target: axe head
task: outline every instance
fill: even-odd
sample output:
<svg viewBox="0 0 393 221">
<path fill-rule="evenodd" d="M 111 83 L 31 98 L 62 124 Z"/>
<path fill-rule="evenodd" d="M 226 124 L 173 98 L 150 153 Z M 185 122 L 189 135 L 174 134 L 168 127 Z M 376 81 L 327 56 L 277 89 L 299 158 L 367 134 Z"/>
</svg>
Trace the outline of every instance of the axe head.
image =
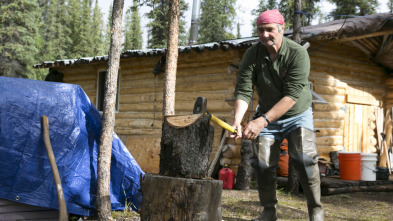
<svg viewBox="0 0 393 221">
<path fill-rule="evenodd" d="M 195 104 L 194 105 L 193 114 L 195 114 L 206 113 L 207 109 L 207 99 L 203 97 L 198 97 L 196 100 Z"/>
</svg>

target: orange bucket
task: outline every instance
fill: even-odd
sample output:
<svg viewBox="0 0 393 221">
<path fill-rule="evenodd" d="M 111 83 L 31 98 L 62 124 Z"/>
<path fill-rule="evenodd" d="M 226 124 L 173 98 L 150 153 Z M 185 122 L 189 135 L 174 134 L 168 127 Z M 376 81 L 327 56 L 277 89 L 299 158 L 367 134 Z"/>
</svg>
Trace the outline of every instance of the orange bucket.
<svg viewBox="0 0 393 221">
<path fill-rule="evenodd" d="M 359 152 L 339 152 L 338 155 L 339 161 L 340 179 L 345 180 L 361 180 L 361 153 Z"/>
</svg>

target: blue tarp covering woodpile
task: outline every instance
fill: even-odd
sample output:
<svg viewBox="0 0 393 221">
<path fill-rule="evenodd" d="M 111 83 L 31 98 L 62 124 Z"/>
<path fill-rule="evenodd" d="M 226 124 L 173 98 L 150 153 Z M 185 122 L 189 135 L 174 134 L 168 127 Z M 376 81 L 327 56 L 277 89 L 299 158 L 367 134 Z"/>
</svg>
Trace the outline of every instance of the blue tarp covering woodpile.
<svg viewBox="0 0 393 221">
<path fill-rule="evenodd" d="M 58 199 L 51 169 L 42 136 L 41 116 L 46 115 L 49 120 L 49 135 L 62 182 L 68 213 L 89 216 L 94 215 L 95 206 L 97 175 L 97 160 L 101 127 L 101 115 L 81 88 L 77 85 L 4 77 L 0 77 L 0 198 L 11 200 L 30 205 L 58 209 Z M 111 163 L 111 204 L 113 210 L 123 210 L 126 202 L 135 209 L 140 208 L 142 197 L 138 190 L 140 186 L 140 178 L 144 173 L 118 136 L 114 133 L 113 137 Z"/>
</svg>

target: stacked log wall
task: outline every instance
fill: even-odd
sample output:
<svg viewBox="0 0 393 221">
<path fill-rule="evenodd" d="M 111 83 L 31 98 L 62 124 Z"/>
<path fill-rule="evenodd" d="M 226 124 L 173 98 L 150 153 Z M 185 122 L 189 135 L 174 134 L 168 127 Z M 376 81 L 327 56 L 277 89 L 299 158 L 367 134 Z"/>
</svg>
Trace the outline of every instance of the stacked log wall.
<svg viewBox="0 0 393 221">
<path fill-rule="evenodd" d="M 375 110 L 382 106 L 385 93 L 385 75 L 384 70 L 368 59 L 361 51 L 347 43 L 312 41 L 309 50 L 311 62 L 311 70 L 309 79 L 313 84 L 313 90 L 326 100 L 329 104 L 314 104 L 314 124 L 315 130 L 319 130 L 317 137 L 318 152 L 328 160 L 330 151 L 335 151 L 345 149 L 345 144 L 353 142 L 348 138 L 352 132 L 348 130 L 350 105 L 361 105 L 365 112 L 364 119 L 369 125 L 361 129 L 368 131 L 370 149 L 361 151 L 371 152 L 375 144 L 377 137 L 375 129 Z M 121 59 L 120 71 L 119 110 L 116 114 L 116 121 L 115 130 L 145 172 L 158 173 L 162 120 L 162 109 L 164 70 L 154 78 L 153 70 L 160 58 L 159 56 Z M 187 54 L 179 54 L 176 84 L 176 102 L 175 107 L 176 115 L 191 114 L 197 96 L 202 96 L 208 99 L 207 107 L 208 111 L 223 120 L 232 123 L 233 117 L 233 105 L 225 100 L 233 98 L 237 72 L 230 64 L 239 65 L 245 50 L 232 49 L 227 51 L 219 50 L 206 51 L 199 53 L 192 50 Z M 61 67 L 57 69 L 64 74 L 64 83 L 80 84 L 95 105 L 97 90 L 97 73 L 106 69 L 106 63 L 95 63 L 87 65 L 79 65 L 68 67 Z M 222 134 L 222 128 L 212 123 L 215 129 L 215 135 L 211 160 L 215 154 Z M 237 171 L 237 161 L 240 161 L 240 155 L 236 154 L 226 160 L 234 171 Z M 240 142 L 228 139 L 226 143 L 235 145 L 240 149 Z M 386 101 L 387 105 L 393 105 L 388 94 Z M 393 84 L 391 79 L 387 84 L 393 92 Z M 257 96 L 254 96 L 253 110 L 257 104 Z M 244 125 L 249 118 L 248 114 L 243 121 Z M 353 151 L 357 150 L 354 146 Z M 249 110 L 251 112 L 251 104 Z"/>
<path fill-rule="evenodd" d="M 328 102 L 328 104 L 314 104 L 314 124 L 315 130 L 321 131 L 317 134 L 317 139 L 318 151 L 322 157 L 328 160 L 330 151 L 337 151 L 341 150 L 367 152 L 374 152 L 376 136 L 375 129 L 375 116 L 374 109 L 381 107 L 385 90 L 384 84 L 385 74 L 383 69 L 367 58 L 361 51 L 347 43 L 331 42 L 311 42 L 311 46 L 308 50 L 310 55 L 311 64 L 310 81 L 313 82 L 313 90 Z M 355 145 L 345 146 L 355 142 L 349 139 L 357 139 L 356 132 L 348 130 L 355 125 L 349 125 L 349 114 L 351 110 L 351 104 L 362 107 L 364 113 L 362 121 L 367 122 L 363 128 L 358 129 L 367 131 L 364 135 L 369 136 L 369 144 L 364 144 L 368 149 L 361 149 L 359 145 Z"/>
</svg>

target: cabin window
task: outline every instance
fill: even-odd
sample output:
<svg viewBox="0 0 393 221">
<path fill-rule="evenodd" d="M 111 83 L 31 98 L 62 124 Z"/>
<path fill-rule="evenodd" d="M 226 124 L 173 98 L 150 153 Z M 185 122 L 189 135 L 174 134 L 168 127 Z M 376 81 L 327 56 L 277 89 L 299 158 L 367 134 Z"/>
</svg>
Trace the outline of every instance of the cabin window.
<svg viewBox="0 0 393 221">
<path fill-rule="evenodd" d="M 98 74 L 98 78 L 97 97 L 97 101 L 96 106 L 99 111 L 103 111 L 104 95 L 105 84 L 106 76 L 106 71 L 99 71 Z M 116 104 L 115 110 L 118 111 L 119 104 L 118 100 L 119 96 L 119 90 L 120 74 L 120 70 L 118 73 L 117 87 Z"/>
</svg>

